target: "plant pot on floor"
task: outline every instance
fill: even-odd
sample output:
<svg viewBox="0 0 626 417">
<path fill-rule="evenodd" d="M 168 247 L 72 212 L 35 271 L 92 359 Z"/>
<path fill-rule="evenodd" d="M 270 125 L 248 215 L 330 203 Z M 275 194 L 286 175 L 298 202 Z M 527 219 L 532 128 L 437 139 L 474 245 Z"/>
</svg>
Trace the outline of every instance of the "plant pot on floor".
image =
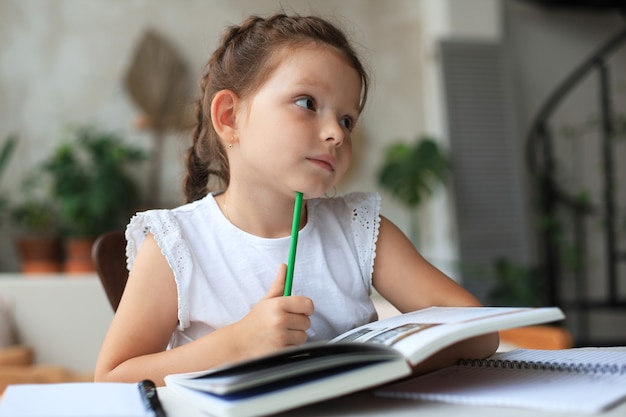
<svg viewBox="0 0 626 417">
<path fill-rule="evenodd" d="M 90 272 L 95 272 L 95 267 L 92 261 L 91 254 L 94 241 L 95 240 L 87 238 L 83 239 L 79 238 L 68 238 L 65 243 L 65 259 L 63 267 L 64 272 L 71 274 L 76 274 Z"/>
<path fill-rule="evenodd" d="M 16 240 L 16 244 L 21 263 L 21 271 L 25 274 L 52 273 L 56 273 L 61 271 L 61 261 L 62 247 L 60 239 L 53 237 L 46 237 L 38 236 L 36 237 L 21 237 Z"/>
</svg>

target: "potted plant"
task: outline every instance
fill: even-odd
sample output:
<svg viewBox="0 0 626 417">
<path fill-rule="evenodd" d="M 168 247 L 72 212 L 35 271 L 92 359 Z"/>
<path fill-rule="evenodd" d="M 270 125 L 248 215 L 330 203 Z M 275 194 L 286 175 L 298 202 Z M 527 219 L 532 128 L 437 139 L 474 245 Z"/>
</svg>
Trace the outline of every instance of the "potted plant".
<svg viewBox="0 0 626 417">
<path fill-rule="evenodd" d="M 80 127 L 70 130 L 68 137 L 54 151 L 53 155 L 42 163 L 42 172 L 50 177 L 50 194 L 58 209 L 61 231 L 66 238 L 64 271 L 69 272 L 82 272 L 95 270 L 91 261 L 91 247 L 96 237 L 105 232 L 123 227 L 139 204 L 139 190 L 135 181 L 126 170 L 129 164 L 146 159 L 147 153 L 142 149 L 124 144 L 122 138 L 114 133 L 100 130 L 90 127 Z"/>
<path fill-rule="evenodd" d="M 62 248 L 61 241 L 58 231 L 58 219 L 53 203 L 40 198 L 30 197 L 12 208 L 12 220 L 18 227 L 18 233 L 15 242 L 20 258 L 22 272 L 26 274 L 57 272 L 61 271 Z"/>
<path fill-rule="evenodd" d="M 429 136 L 419 136 L 413 145 L 409 145 L 402 142 L 394 143 L 387 148 L 383 163 L 378 174 L 378 183 L 412 211 L 418 208 L 431 194 L 436 185 L 445 183 L 449 167 L 448 159 L 435 139 Z M 412 212 L 410 216 L 410 237 L 414 244 L 419 244 L 419 236 L 416 215 Z"/>
<path fill-rule="evenodd" d="M 19 254 L 23 273 L 59 272 L 60 267 L 61 245 L 55 230 L 56 221 L 54 212 L 50 203 L 35 199 L 32 193 L 37 182 L 34 176 L 22 182 L 22 189 L 25 200 L 14 207 L 6 198 L 0 197 L 0 221 L 5 221 L 9 217 L 18 225 L 18 236 L 15 243 Z M 17 137 L 10 135 L 0 150 L 0 176 L 5 169 L 17 143 Z"/>
<path fill-rule="evenodd" d="M 15 239 L 15 244 L 20 259 L 22 272 L 26 274 L 37 273 L 59 272 L 61 268 L 62 247 L 58 227 L 58 217 L 53 203 L 46 197 L 41 176 L 35 171 L 23 180 L 21 186 L 21 201 L 10 206 L 11 219 L 16 227 L 17 235 Z"/>
</svg>

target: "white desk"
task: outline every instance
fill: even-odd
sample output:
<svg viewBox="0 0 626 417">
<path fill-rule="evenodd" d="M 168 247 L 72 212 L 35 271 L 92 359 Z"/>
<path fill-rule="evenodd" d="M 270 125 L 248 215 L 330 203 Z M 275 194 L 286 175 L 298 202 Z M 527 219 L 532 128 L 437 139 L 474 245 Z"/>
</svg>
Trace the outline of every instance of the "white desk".
<svg viewBox="0 0 626 417">
<path fill-rule="evenodd" d="M 394 399 L 375 397 L 371 390 L 354 394 L 302 407 L 275 415 L 275 417 L 377 417 L 381 416 L 390 417 L 428 416 L 433 417 L 560 417 L 589 416 L 589 414 L 560 413 L 509 408 L 459 405 L 425 402 L 410 400 Z M 174 393 L 164 387 L 159 389 L 159 395 L 167 412 L 168 417 L 206 417 L 207 415 L 192 407 Z M 602 417 L 626 417 L 626 401 L 616 407 L 604 413 L 591 415 Z M 601 348 L 626 351 L 626 347 L 618 347 L 614 348 Z"/>
</svg>

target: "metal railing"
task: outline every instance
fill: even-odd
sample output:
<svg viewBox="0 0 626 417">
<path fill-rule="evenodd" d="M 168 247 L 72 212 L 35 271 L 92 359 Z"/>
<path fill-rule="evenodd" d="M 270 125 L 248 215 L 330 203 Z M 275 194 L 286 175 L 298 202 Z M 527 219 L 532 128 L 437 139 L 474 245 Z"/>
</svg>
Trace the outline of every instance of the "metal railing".
<svg viewBox="0 0 626 417">
<path fill-rule="evenodd" d="M 618 248 L 621 242 L 618 232 L 619 209 L 616 198 L 618 187 L 615 160 L 616 136 L 614 102 L 610 86 L 611 76 L 611 63 L 608 59 L 626 43 L 626 27 L 606 42 L 573 71 L 554 91 L 544 103 L 531 126 L 527 140 L 527 162 L 536 190 L 538 213 L 542 225 L 539 231 L 539 255 L 547 286 L 547 303 L 560 306 L 573 316 L 574 334 L 579 345 L 612 343 L 616 341 L 594 339 L 589 315 L 594 311 L 626 312 L 626 298 L 620 295 L 619 263 L 626 263 L 626 250 Z M 598 86 L 598 134 L 601 159 L 601 172 L 598 179 L 602 184 L 602 197 L 596 202 L 581 197 L 559 183 L 558 172 L 559 154 L 554 150 L 557 137 L 552 126 L 555 112 L 563 102 L 582 81 L 592 74 L 597 74 Z M 599 215 L 603 237 L 604 257 L 602 270 L 606 272 L 604 277 L 597 276 L 590 268 L 588 256 L 590 242 L 588 218 Z M 563 245 L 564 228 L 566 228 L 576 257 L 576 265 L 567 267 L 564 260 Z M 602 298 L 589 296 L 589 285 L 604 285 Z M 563 288 L 567 285 L 574 288 L 572 296 L 565 296 Z M 624 344 L 626 332 L 622 331 L 620 343 Z M 626 274 L 626 267 L 621 271 Z"/>
</svg>

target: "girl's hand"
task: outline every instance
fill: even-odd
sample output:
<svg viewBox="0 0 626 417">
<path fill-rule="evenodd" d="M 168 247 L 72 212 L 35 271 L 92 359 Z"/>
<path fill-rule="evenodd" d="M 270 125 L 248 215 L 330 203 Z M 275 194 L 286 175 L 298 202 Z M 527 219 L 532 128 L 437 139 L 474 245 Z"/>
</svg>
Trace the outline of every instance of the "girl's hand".
<svg viewBox="0 0 626 417">
<path fill-rule="evenodd" d="M 238 328 L 236 334 L 241 336 L 242 349 L 247 352 L 247 356 L 257 356 L 278 350 L 285 347 L 303 344 L 307 338 L 306 331 L 311 325 L 310 316 L 314 310 L 313 303 L 310 298 L 302 296 L 283 296 L 286 272 L 286 264 L 281 264 L 274 282 L 266 294 L 251 310 L 242 320 L 234 325 Z"/>
</svg>

